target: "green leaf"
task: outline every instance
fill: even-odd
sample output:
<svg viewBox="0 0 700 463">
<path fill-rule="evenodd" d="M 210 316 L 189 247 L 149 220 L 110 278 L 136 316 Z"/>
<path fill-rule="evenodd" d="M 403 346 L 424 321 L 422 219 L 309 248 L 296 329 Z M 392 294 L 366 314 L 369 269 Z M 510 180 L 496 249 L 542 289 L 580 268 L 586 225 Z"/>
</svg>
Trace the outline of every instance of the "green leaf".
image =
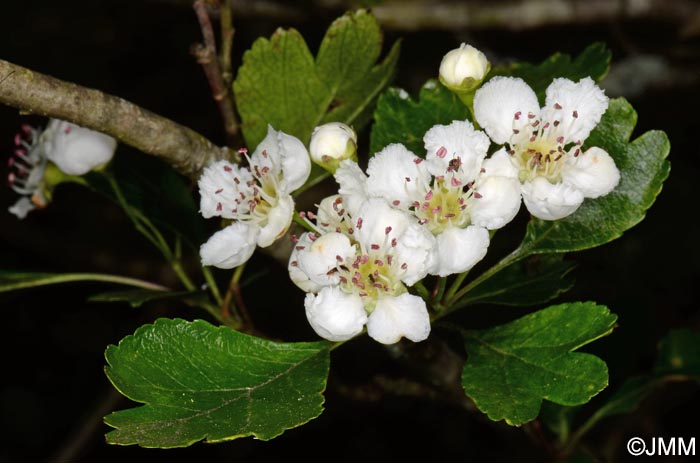
<svg viewBox="0 0 700 463">
<path fill-rule="evenodd" d="M 666 159 L 670 149 L 669 139 L 663 131 L 648 131 L 633 141 L 628 143 L 637 119 L 636 112 L 626 100 L 619 98 L 611 101 L 608 109 L 600 123 L 586 141 L 584 148 L 597 146 L 607 151 L 613 158 L 621 174 L 620 183 L 610 194 L 594 200 L 587 199 L 575 213 L 563 219 L 555 221 L 546 221 L 533 218 L 528 226 L 526 235 L 518 251 L 521 256 L 530 254 L 577 251 L 599 246 L 615 239 L 644 219 L 647 210 L 654 202 L 670 172 L 670 165 Z"/>
<path fill-rule="evenodd" d="M 467 331 L 463 332 L 468 359 L 462 373 L 462 385 L 467 395 L 472 398 L 479 409 L 495 421 L 503 419 L 509 424 L 518 426 L 537 417 L 543 399 L 563 405 L 579 405 L 585 403 L 608 385 L 607 365 L 601 359 L 589 354 L 572 352 L 580 347 L 608 334 L 613 330 L 617 317 L 606 308 L 591 302 L 577 302 L 553 306 L 525 316 L 507 324 L 484 330 Z"/>
<path fill-rule="evenodd" d="M 296 30 L 277 30 L 270 39 L 259 38 L 245 54 L 234 85 L 235 96 L 242 121 L 243 133 L 248 147 L 254 147 L 264 138 L 268 125 L 297 137 L 307 144 L 313 129 L 322 122 L 337 121 L 352 125 L 358 130 L 368 121 L 368 115 L 377 97 L 393 76 L 399 56 L 399 44 L 395 44 L 383 62 L 375 66 L 382 44 L 382 34 L 376 18 L 364 10 L 348 13 L 334 22 L 327 31 L 315 61 L 303 38 Z"/>
<path fill-rule="evenodd" d="M 550 301 L 573 287 L 574 280 L 569 274 L 577 265 L 573 262 L 563 260 L 564 255 L 558 254 L 550 255 L 536 255 L 525 261 L 516 262 L 508 266 L 483 283 L 477 286 L 455 305 L 454 309 L 468 304 L 483 303 L 516 306 L 529 306 Z"/>
<path fill-rule="evenodd" d="M 111 291 L 92 295 L 88 300 L 91 302 L 125 302 L 131 305 L 132 307 L 137 308 L 148 302 L 156 300 L 177 298 L 186 299 L 198 295 L 206 294 L 201 291 L 160 291 L 145 289 L 135 289 L 133 290 Z"/>
<path fill-rule="evenodd" d="M 689 329 L 678 329 L 670 332 L 661 340 L 659 347 L 659 355 L 654 370 L 655 374 L 660 375 L 683 375 L 700 377 L 700 331 L 693 331 Z"/>
<path fill-rule="evenodd" d="M 167 448 L 187 446 L 204 439 L 208 442 L 218 442 L 249 436 L 267 441 L 292 428 L 302 425 L 321 414 L 329 365 L 329 343 L 278 343 L 243 334 L 224 327 L 215 327 L 202 320 L 193 321 L 160 319 L 153 324 L 141 327 L 134 334 L 123 339 L 118 346 L 109 346 L 105 354 L 108 364 L 105 371 L 112 384 L 128 398 L 146 405 L 116 412 L 105 417 L 105 422 L 116 429 L 106 435 L 107 441 L 112 444 Z"/>
<path fill-rule="evenodd" d="M 145 281 L 132 278 L 115 275 L 91 273 L 46 273 L 20 272 L 5 270 L 0 270 L 0 292 L 6 292 L 50 285 L 77 282 L 106 282 L 138 287 L 154 291 L 163 291 L 168 289 L 159 285 Z"/>
<path fill-rule="evenodd" d="M 375 122 L 371 130 L 370 153 L 375 154 L 390 143 L 401 143 L 418 156 L 424 156 L 423 135 L 433 126 L 437 124 L 448 124 L 454 120 L 464 120 L 470 118 L 469 110 L 459 99 L 456 95 L 440 84 L 435 80 L 430 80 L 421 88 L 418 100 L 412 99 L 406 91 L 396 88 L 390 88 L 380 97 L 374 114 Z"/>
<path fill-rule="evenodd" d="M 585 77 L 589 76 L 598 82 L 606 75 L 610 67 L 611 53 L 602 42 L 590 44 L 580 55 L 573 59 L 568 54 L 555 53 L 541 63 L 536 65 L 527 62 L 513 64 L 509 66 L 494 68 L 489 75 L 493 76 L 498 75 L 520 77 L 530 85 L 536 93 L 541 103 L 544 102 L 545 91 L 554 78 L 562 77 L 577 81 Z"/>
</svg>

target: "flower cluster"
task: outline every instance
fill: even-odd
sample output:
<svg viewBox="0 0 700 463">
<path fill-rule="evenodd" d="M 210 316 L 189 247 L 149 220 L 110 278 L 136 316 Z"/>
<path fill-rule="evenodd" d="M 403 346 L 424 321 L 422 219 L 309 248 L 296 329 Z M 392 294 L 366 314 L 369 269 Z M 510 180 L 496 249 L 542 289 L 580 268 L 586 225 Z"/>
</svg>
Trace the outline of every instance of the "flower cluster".
<svg viewBox="0 0 700 463">
<path fill-rule="evenodd" d="M 392 208 L 382 199 L 374 198 L 361 202 L 356 209 L 345 203 L 343 196 L 337 195 L 325 199 L 320 205 L 317 215 L 308 214 L 316 219 L 315 231 L 306 233 L 297 240 L 289 262 L 289 270 L 292 280 L 302 289 L 308 292 L 305 303 L 307 317 L 311 325 L 320 336 L 333 341 L 344 341 L 360 333 L 366 323 L 369 336 L 385 344 L 396 343 L 402 336 L 417 342 L 426 339 L 430 331 L 430 321 L 425 302 L 419 297 L 408 293 L 407 287 L 424 278 L 435 264 L 434 237 L 406 213 Z"/>
<path fill-rule="evenodd" d="M 24 124 L 21 132 L 15 136 L 15 149 L 8 161 L 10 169 L 8 181 L 12 189 L 23 196 L 8 210 L 22 220 L 32 209 L 44 207 L 47 203 L 51 188 L 56 185 L 47 181 L 47 170 L 58 168 L 62 175 L 79 176 L 108 163 L 116 150 L 117 143 L 115 139 L 102 133 L 87 129 L 62 120 L 52 119 L 43 132 Z"/>
<path fill-rule="evenodd" d="M 308 321 L 317 334 L 331 341 L 346 341 L 366 329 L 369 337 L 388 345 L 404 337 L 418 343 L 430 335 L 430 317 L 425 300 L 408 290 L 428 275 L 443 277 L 468 271 L 486 256 L 491 232 L 508 224 L 520 211 L 521 198 L 531 215 L 544 220 L 557 220 L 572 214 L 586 198 L 596 198 L 611 192 L 621 177 L 611 157 L 602 148 L 581 146 L 607 109 L 608 99 L 590 77 L 578 81 L 555 79 L 546 91 L 546 103 L 541 109 L 534 91 L 520 78 L 494 77 L 478 89 L 491 67 L 483 53 L 465 44 L 446 55 L 440 67 L 440 81 L 470 107 L 474 119 L 433 126 L 423 137 L 425 156 L 416 155 L 401 144 L 390 144 L 370 158 L 366 172 L 357 164 L 357 136 L 350 126 L 332 122 L 315 128 L 310 141 L 310 159 L 335 175 L 339 193 L 321 200 L 316 212 L 300 213 L 309 231 L 298 237 L 292 235 L 294 247 L 287 266 L 292 281 L 307 293 L 304 303 Z M 290 193 L 305 182 L 310 170 L 309 154 L 298 139 L 269 128 L 267 136 L 250 157 L 248 169 L 221 160 L 206 169 L 200 180 L 201 210 L 205 217 L 219 216 L 232 222 L 201 247 L 202 263 L 230 269 L 246 261 L 257 246 L 268 246 L 288 230 L 295 208 Z M 489 156 L 492 143 L 500 146 Z"/>
</svg>

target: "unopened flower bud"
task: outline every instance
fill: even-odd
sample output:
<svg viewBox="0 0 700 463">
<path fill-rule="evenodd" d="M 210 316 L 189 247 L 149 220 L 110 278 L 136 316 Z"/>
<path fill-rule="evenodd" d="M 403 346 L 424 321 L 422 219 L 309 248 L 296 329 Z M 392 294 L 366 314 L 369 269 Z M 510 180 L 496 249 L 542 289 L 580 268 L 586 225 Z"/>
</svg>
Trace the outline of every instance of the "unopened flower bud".
<svg viewBox="0 0 700 463">
<path fill-rule="evenodd" d="M 490 69 L 490 63 L 483 53 L 470 45 L 463 43 L 459 48 L 449 51 L 442 59 L 439 70 L 439 78 L 442 84 L 454 92 L 459 93 L 467 92 L 476 88 L 484 78 Z"/>
<path fill-rule="evenodd" d="M 314 128 L 309 147 L 312 160 L 319 165 L 332 173 L 336 170 L 340 162 L 347 159 L 357 160 L 357 138 L 356 134 L 352 128 L 345 124 L 337 122 L 332 122 Z"/>
</svg>

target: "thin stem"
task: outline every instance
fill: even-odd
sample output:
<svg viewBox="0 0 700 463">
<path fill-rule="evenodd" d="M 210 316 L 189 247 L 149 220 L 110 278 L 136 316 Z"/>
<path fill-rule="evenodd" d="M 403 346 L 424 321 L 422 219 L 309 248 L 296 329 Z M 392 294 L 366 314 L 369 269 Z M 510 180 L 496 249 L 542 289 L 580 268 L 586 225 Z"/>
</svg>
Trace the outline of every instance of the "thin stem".
<svg viewBox="0 0 700 463">
<path fill-rule="evenodd" d="M 118 184 L 113 177 L 107 176 L 109 182 L 119 203 L 138 231 L 148 239 L 155 247 L 159 249 L 185 288 L 189 291 L 193 291 L 196 287 L 183 268 L 179 255 L 174 255 L 163 235 L 145 215 L 136 209 L 129 205 L 122 193 Z M 180 246 L 176 241 L 176 248 Z"/>
<path fill-rule="evenodd" d="M 225 81 L 217 54 L 215 38 L 212 24 L 205 0 L 196 0 L 193 5 L 201 28 L 204 44 L 196 44 L 191 48 L 191 52 L 202 67 L 209 82 L 213 97 L 217 104 L 222 118 L 229 146 L 235 146 L 238 142 L 239 125 L 234 110 L 233 98 L 228 86 Z"/>
<path fill-rule="evenodd" d="M 208 266 L 202 266 L 202 272 L 204 276 L 207 283 L 208 288 L 210 291 L 216 302 L 219 306 L 223 306 L 223 299 L 219 290 L 219 288 L 211 271 Z"/>
<path fill-rule="evenodd" d="M 458 275 L 446 293 L 444 299 L 446 301 L 451 301 L 455 294 L 461 286 L 469 273 L 469 270 Z"/>
<path fill-rule="evenodd" d="M 65 283 L 87 281 L 92 281 L 114 283 L 150 290 L 159 291 L 171 291 L 167 287 L 154 283 L 134 278 L 116 275 L 107 274 L 85 273 L 73 273 L 67 274 L 46 275 L 42 277 L 29 280 L 21 280 L 14 283 L 9 283 L 3 282 L 0 288 L 0 292 L 4 292 L 36 287 L 39 286 Z"/>
<path fill-rule="evenodd" d="M 446 277 L 439 277 L 433 290 L 432 297 L 435 302 L 441 301 L 445 291 L 446 285 L 446 281 L 447 281 Z"/>
<path fill-rule="evenodd" d="M 220 49 L 219 60 L 223 79 L 227 88 L 231 88 L 233 77 L 232 54 L 235 29 L 233 26 L 233 15 L 230 0 L 222 0 L 220 7 L 221 51 Z"/>
<path fill-rule="evenodd" d="M 298 212 L 294 211 L 293 217 L 293 221 L 304 228 L 305 229 L 310 232 L 315 232 L 314 228 L 305 220 L 301 217 L 300 217 Z"/>
<path fill-rule="evenodd" d="M 451 299 L 447 301 L 447 309 L 440 315 L 443 316 L 459 307 L 454 304 L 470 291 L 506 267 L 518 261 L 527 256 L 527 251 L 522 248 L 518 248 L 500 261 L 453 295 Z"/>
<path fill-rule="evenodd" d="M 238 314 L 244 327 L 251 329 L 253 328 L 253 323 L 243 298 L 240 283 L 245 267 L 245 263 L 235 269 L 229 290 L 232 292 Z"/>
<path fill-rule="evenodd" d="M 422 281 L 419 281 L 413 285 L 413 288 L 415 288 L 418 294 L 424 301 L 429 302 L 430 298 L 430 294 L 428 290 L 425 286 Z"/>
</svg>

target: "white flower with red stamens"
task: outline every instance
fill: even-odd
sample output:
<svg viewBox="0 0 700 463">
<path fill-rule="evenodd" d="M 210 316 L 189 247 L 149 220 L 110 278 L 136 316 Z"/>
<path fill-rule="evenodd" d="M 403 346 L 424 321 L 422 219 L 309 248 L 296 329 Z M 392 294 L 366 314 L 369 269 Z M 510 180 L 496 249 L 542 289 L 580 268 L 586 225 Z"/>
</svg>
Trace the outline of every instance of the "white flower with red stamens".
<svg viewBox="0 0 700 463">
<path fill-rule="evenodd" d="M 488 160 L 491 169 L 519 181 L 525 205 L 533 216 L 546 220 L 555 220 L 568 216 L 578 208 L 585 198 L 596 198 L 612 191 L 619 182 L 620 174 L 609 154 L 596 146 L 582 152 L 581 146 L 607 109 L 608 99 L 589 76 L 576 82 L 563 78 L 554 79 L 547 89 L 545 106 L 541 109 L 534 91 L 521 79 L 509 77 L 494 77 L 475 93 L 474 106 L 476 120 L 496 144 L 506 145 Z"/>
<path fill-rule="evenodd" d="M 407 288 L 426 276 L 435 264 L 435 238 L 411 216 L 402 211 L 392 208 L 383 200 L 376 198 L 365 200 L 353 214 L 343 205 L 343 200 L 336 195 L 321 204 L 329 210 L 316 216 L 315 232 L 306 233 L 296 241 L 289 263 L 290 277 L 299 287 L 308 292 L 305 302 L 307 318 L 317 334 L 332 341 L 344 341 L 360 333 L 366 323 L 369 336 L 383 344 L 392 344 L 404 337 L 416 342 L 426 339 L 430 332 L 430 321 L 425 301 L 408 293 Z M 337 216 L 331 226 L 330 214 Z"/>
<path fill-rule="evenodd" d="M 385 198 L 393 207 L 412 213 L 437 239 L 438 262 L 432 272 L 441 276 L 467 271 L 485 256 L 489 243 L 489 230 L 500 228 L 512 220 L 519 210 L 520 198 L 517 181 L 491 170 L 484 161 L 490 141 L 483 132 L 475 130 L 469 121 L 455 121 L 448 125 L 436 125 L 425 134 L 424 141 L 427 152 L 425 161 L 398 144 L 389 145 L 370 159 L 366 178 L 356 164 L 344 162 L 335 174 L 342 193 L 349 203 L 357 202 L 363 196 Z"/>
<path fill-rule="evenodd" d="M 116 148 L 116 140 L 104 134 L 83 128 L 69 122 L 53 119 L 43 131 L 24 125 L 21 133 L 15 136 L 15 150 L 8 162 L 10 169 L 8 180 L 12 189 L 23 196 L 8 210 L 20 219 L 25 217 L 29 211 L 46 206 L 52 189 L 56 184 L 48 185 L 45 180 L 46 168 L 52 168 L 48 161 L 50 161 L 62 172 L 69 175 L 83 175 L 95 168 L 108 162 L 112 157 Z"/>
<path fill-rule="evenodd" d="M 226 161 L 218 161 L 205 169 L 198 183 L 201 197 L 200 211 L 205 218 L 218 216 L 233 221 L 232 225 L 214 234 L 200 249 L 202 265 L 211 265 L 221 268 L 233 268 L 242 264 L 250 258 L 256 246 L 265 247 L 269 246 L 286 232 L 291 224 L 295 204 L 290 193 L 302 186 L 310 174 L 310 158 L 302 142 L 294 137 L 268 127 L 268 133 L 249 159 L 249 167 L 241 167 Z"/>
</svg>

